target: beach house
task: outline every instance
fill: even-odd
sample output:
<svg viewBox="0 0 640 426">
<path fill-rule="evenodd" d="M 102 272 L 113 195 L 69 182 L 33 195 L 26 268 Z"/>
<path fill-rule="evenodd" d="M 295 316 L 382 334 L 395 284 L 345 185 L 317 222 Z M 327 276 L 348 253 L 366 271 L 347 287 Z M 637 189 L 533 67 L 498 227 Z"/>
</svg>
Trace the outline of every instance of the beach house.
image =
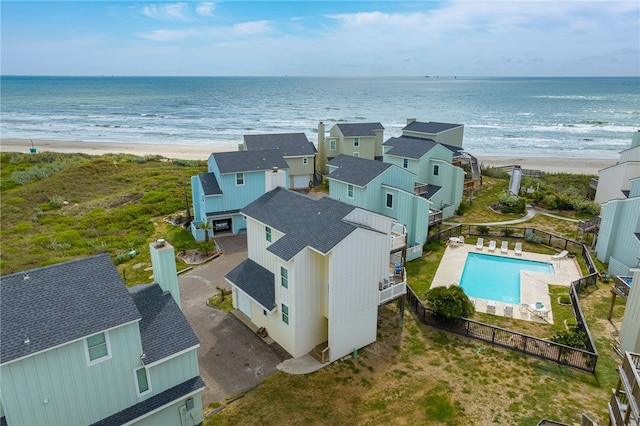
<svg viewBox="0 0 640 426">
<path fill-rule="evenodd" d="M 194 213 L 190 228 L 193 237 L 198 241 L 204 240 L 206 231 L 210 237 L 222 233 L 239 233 L 246 229 L 245 220 L 240 210 L 265 193 L 278 186 L 287 186 L 288 176 L 288 166 L 280 149 L 263 149 L 261 150 L 223 152 L 210 154 L 207 164 L 209 170 L 205 173 L 201 173 L 191 178 L 192 200 Z"/>
<path fill-rule="evenodd" d="M 0 423 L 4 425 L 96 425 L 133 424 L 182 426 L 199 424 L 203 421 L 202 392 L 204 384 L 199 375 L 197 352 L 200 343 L 181 310 L 173 247 L 161 240 L 150 245 L 155 283 L 126 288 L 109 256 L 105 254 L 43 267 L 0 277 L 0 307 L 1 329 L 0 370 L 1 376 Z"/>
<path fill-rule="evenodd" d="M 328 174 L 329 170 L 327 166 L 327 162 L 341 154 L 373 160 L 382 160 L 383 152 L 382 146 L 384 139 L 384 128 L 381 123 L 377 122 L 373 123 L 339 123 L 334 125 L 329 131 L 327 136 L 324 122 L 318 123 L 318 165 L 317 170 L 324 175 Z"/>
<path fill-rule="evenodd" d="M 403 229 L 391 218 L 326 197 L 317 199 L 280 187 L 265 194 L 241 210 L 246 219 L 247 229 L 248 258 L 224 277 L 232 286 L 233 306 L 245 315 L 256 327 L 261 328 L 286 351 L 294 357 L 300 357 L 315 349 L 321 361 L 334 361 L 376 340 L 378 306 L 403 297 L 406 291 L 406 276 L 403 265 L 402 252 L 406 246 L 406 236 Z"/>
<path fill-rule="evenodd" d="M 430 207 L 432 203 L 426 198 L 415 194 L 416 175 L 408 170 L 393 164 L 345 155 L 340 155 L 328 162 L 329 173 L 327 177 L 329 184 L 329 196 L 334 199 L 394 218 L 397 222 L 405 225 L 407 234 L 407 261 L 420 257 L 422 253 L 422 247 L 427 241 Z"/>
<path fill-rule="evenodd" d="M 602 263 L 608 263 L 608 272 L 613 275 L 624 276 L 630 276 L 630 269 L 640 267 L 640 132 L 636 132 L 633 137 L 632 148 L 621 152 L 621 159 L 617 165 L 601 170 L 596 197 L 602 199 L 603 194 L 610 198 L 603 202 L 600 214 L 601 220 L 595 248 L 595 255 Z M 609 185 L 618 189 L 600 189 Z"/>
<path fill-rule="evenodd" d="M 288 177 L 287 188 L 307 188 L 313 185 L 316 168 L 316 160 L 317 150 L 313 143 L 308 140 L 307 136 L 303 133 L 285 133 L 283 134 L 266 134 L 244 135 L 244 139 L 243 143 L 239 145 L 239 151 L 250 151 L 276 149 L 280 150 L 288 168 Z"/>
<path fill-rule="evenodd" d="M 640 177 L 640 129 L 633 134 L 631 146 L 627 149 L 621 152 L 619 159 L 616 164 L 598 171 L 598 181 L 594 201 L 601 204 L 613 199 L 619 199 L 627 197 L 631 184 L 631 179 Z"/>
<path fill-rule="evenodd" d="M 414 193 L 431 201 L 433 209 L 441 210 L 443 219 L 452 217 L 462 200 L 465 181 L 465 171 L 460 167 L 453 164 L 454 158 L 463 156 L 462 141 L 463 125 L 458 125 L 432 122 L 424 123 L 409 119 L 407 125 L 403 129 L 403 134 L 398 137 L 392 137 L 383 143 L 384 154 L 383 161 L 407 170 L 416 176 Z M 435 135 L 441 142 L 431 139 Z"/>
</svg>

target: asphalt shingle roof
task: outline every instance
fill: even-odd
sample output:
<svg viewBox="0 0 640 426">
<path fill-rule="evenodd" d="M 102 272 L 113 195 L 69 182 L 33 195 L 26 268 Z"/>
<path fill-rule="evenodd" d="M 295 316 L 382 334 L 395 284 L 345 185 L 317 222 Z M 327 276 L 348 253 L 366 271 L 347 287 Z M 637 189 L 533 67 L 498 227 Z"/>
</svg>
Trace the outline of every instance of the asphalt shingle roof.
<svg viewBox="0 0 640 426">
<path fill-rule="evenodd" d="M 429 199 L 435 195 L 442 187 L 440 186 L 429 184 L 427 186 L 427 191 L 425 195 L 425 198 Z"/>
<path fill-rule="evenodd" d="M 391 164 L 342 154 L 328 162 L 328 165 L 339 167 L 329 174 L 327 178 L 363 187 L 392 166 Z"/>
<path fill-rule="evenodd" d="M 212 154 L 218 166 L 220 173 L 224 174 L 228 173 L 245 172 L 264 170 L 269 170 L 275 167 L 282 169 L 287 169 L 288 165 L 284 159 L 281 149 L 264 149 L 266 150 L 221 152 Z"/>
<path fill-rule="evenodd" d="M 414 159 L 419 159 L 432 149 L 439 144 L 435 141 L 430 139 L 417 138 L 405 136 L 391 138 L 382 144 L 391 147 L 385 154 Z"/>
<path fill-rule="evenodd" d="M 244 135 L 244 141 L 248 151 L 256 150 L 275 149 L 280 149 L 284 156 L 293 156 L 314 155 L 317 151 L 314 145 L 308 139 L 304 133 L 286 133 L 282 134 L 270 134 Z"/>
<path fill-rule="evenodd" d="M 140 313 L 120 278 L 119 274 L 108 254 L 102 254 L 95 256 L 44 267 L 0 277 L 0 338 L 1 342 L 0 363 L 5 363 L 127 323 L 141 319 Z"/>
<path fill-rule="evenodd" d="M 271 311 L 276 307 L 275 298 L 274 274 L 269 271 L 250 259 L 247 259 L 224 276 L 261 305 Z"/>
<path fill-rule="evenodd" d="M 199 341 L 187 320 L 170 293 L 164 292 L 158 284 L 149 284 L 132 287 L 128 290 L 134 302 L 142 315 L 142 319 L 139 324 L 143 352 L 145 355 L 144 364 L 150 364 L 186 349 L 199 345 Z"/>
<path fill-rule="evenodd" d="M 221 188 L 220 188 L 214 173 L 200 173 L 198 176 L 204 191 L 204 194 L 208 196 L 213 195 L 221 195 L 222 193 Z"/>
<path fill-rule="evenodd" d="M 344 137 L 348 137 L 369 136 L 375 136 L 374 130 L 385 130 L 382 124 L 378 122 L 375 123 L 341 123 L 336 125 L 340 130 Z"/>
<path fill-rule="evenodd" d="M 153 396 L 128 408 L 116 413 L 93 424 L 92 426 L 102 426 L 121 425 L 132 421 L 152 411 L 162 407 L 170 403 L 183 398 L 188 395 L 198 391 L 204 389 L 205 385 L 199 375 L 171 388 L 159 394 Z"/>
<path fill-rule="evenodd" d="M 286 234 L 271 245 L 266 249 L 287 262 L 305 247 L 310 246 L 322 253 L 326 253 L 356 229 L 357 225 L 344 220 L 345 216 L 357 207 L 326 197 L 316 199 L 279 187 L 262 196 L 241 210 L 242 213 Z"/>
<path fill-rule="evenodd" d="M 423 122 L 415 121 L 405 126 L 402 130 L 406 130 L 430 134 L 437 134 L 457 127 L 461 127 L 461 124 L 455 124 L 435 122 Z"/>
</svg>

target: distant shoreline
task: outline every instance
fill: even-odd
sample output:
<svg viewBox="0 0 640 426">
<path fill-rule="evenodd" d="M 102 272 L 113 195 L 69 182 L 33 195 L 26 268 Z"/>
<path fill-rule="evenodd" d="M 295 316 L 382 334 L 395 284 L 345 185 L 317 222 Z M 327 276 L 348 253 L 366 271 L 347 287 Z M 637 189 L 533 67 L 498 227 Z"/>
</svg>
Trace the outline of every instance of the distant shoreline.
<svg viewBox="0 0 640 426">
<path fill-rule="evenodd" d="M 207 146 L 131 143 L 68 141 L 37 139 L 33 139 L 33 144 L 38 152 L 45 152 L 80 153 L 94 155 L 125 153 L 139 156 L 152 155 L 159 155 L 172 159 L 197 160 L 207 161 L 211 153 L 233 151 L 237 149 L 230 146 Z M 482 166 L 489 167 L 495 167 L 513 165 L 519 165 L 525 169 L 532 169 L 552 173 L 563 173 L 597 175 L 598 171 L 616 164 L 617 159 L 572 158 L 552 157 L 522 157 L 510 155 L 501 156 L 493 155 L 489 156 L 481 155 L 475 155 Z M 1 138 L 0 143 L 0 152 L 17 152 L 30 153 L 31 139 Z"/>
</svg>

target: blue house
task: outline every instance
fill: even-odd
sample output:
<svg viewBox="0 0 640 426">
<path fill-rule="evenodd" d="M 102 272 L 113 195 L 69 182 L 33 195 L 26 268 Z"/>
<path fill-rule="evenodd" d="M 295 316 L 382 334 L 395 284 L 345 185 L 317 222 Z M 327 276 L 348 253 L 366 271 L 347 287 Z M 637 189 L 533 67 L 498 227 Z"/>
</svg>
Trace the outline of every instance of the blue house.
<svg viewBox="0 0 640 426">
<path fill-rule="evenodd" d="M 432 208 L 442 211 L 442 218 L 452 217 L 462 200 L 465 181 L 465 171 L 460 167 L 454 165 L 454 158 L 461 157 L 465 154 L 461 147 L 461 125 L 438 123 L 423 123 L 411 121 L 403 130 L 403 135 L 391 138 L 384 142 L 384 162 L 395 165 L 412 173 L 416 176 L 416 185 L 414 193 L 429 199 L 432 203 Z M 429 138 L 436 130 L 440 130 L 437 134 L 441 140 L 454 142 L 455 145 L 446 144 Z"/>
<path fill-rule="evenodd" d="M 406 225 L 407 241 L 407 260 L 412 260 L 422 255 L 422 247 L 427 241 L 430 207 L 432 203 L 427 198 L 415 194 L 416 180 L 416 175 L 408 170 L 393 164 L 345 155 L 341 155 L 329 161 L 328 165 L 330 172 L 327 178 L 329 182 L 329 194 L 331 198 L 394 218 L 397 222 Z"/>
<path fill-rule="evenodd" d="M 0 277 L 1 298 L 0 303 L 1 336 L 0 365 L 1 378 L 0 423 L 4 425 L 110 425 L 119 424 L 172 425 L 195 425 L 203 421 L 202 392 L 204 384 L 199 375 L 197 352 L 199 341 L 181 311 L 173 247 L 160 240 L 151 246 L 155 283 L 126 288 L 109 256 L 104 254 Z"/>
<path fill-rule="evenodd" d="M 191 224 L 191 232 L 196 240 L 201 241 L 205 239 L 205 228 L 211 237 L 217 233 L 227 232 L 238 233 L 247 228 L 240 210 L 273 188 L 280 186 L 287 187 L 288 166 L 280 149 L 264 149 L 264 150 L 212 153 L 208 160 L 208 172 L 191 177 L 192 195 L 194 218 Z"/>
<path fill-rule="evenodd" d="M 266 134 L 244 135 L 244 143 L 239 145 L 239 151 L 249 151 L 273 149 L 279 149 L 287 163 L 288 169 L 288 188 L 308 188 L 314 181 L 317 150 L 304 133 L 287 133 L 283 134 Z"/>
</svg>

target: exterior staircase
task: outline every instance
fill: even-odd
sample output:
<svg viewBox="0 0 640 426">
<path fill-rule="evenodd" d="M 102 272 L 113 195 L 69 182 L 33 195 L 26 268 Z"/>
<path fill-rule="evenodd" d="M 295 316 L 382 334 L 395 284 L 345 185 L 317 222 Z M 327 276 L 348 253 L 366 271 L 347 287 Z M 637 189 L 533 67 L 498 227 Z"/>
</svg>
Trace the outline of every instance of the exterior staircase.
<svg viewBox="0 0 640 426">
<path fill-rule="evenodd" d="M 329 360 L 329 354 L 328 341 L 326 341 L 313 348 L 311 352 L 309 353 L 312 357 L 318 361 L 323 364 L 327 363 Z"/>
</svg>

